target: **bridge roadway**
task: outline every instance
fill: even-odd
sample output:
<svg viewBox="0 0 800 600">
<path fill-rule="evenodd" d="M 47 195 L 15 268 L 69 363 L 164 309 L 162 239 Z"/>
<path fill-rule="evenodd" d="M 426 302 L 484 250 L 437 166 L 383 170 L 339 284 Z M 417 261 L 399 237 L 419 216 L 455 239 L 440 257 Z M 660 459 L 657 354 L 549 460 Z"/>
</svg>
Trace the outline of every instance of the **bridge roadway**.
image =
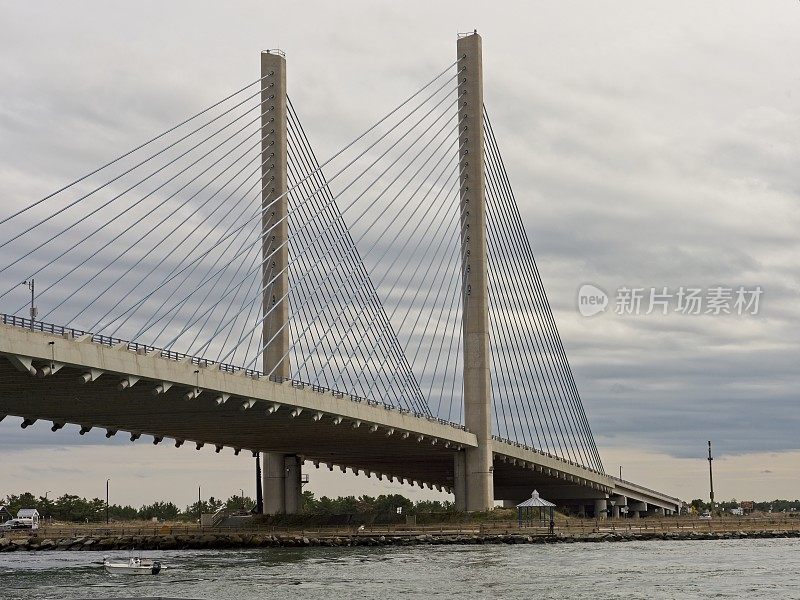
<svg viewBox="0 0 800 600">
<path fill-rule="evenodd" d="M 474 434 L 455 424 L 296 381 L 273 381 L 253 372 L 91 334 L 40 323 L 31 331 L 30 321 L 4 315 L 0 329 L 0 383 L 0 417 L 11 415 L 23 418 L 23 428 L 38 420 L 52 421 L 54 430 L 69 424 L 105 429 L 107 436 L 125 432 L 134 440 L 145 434 L 156 444 L 169 437 L 177 444 L 213 445 L 218 453 L 225 446 L 238 451 L 294 453 L 306 461 L 397 480 L 453 493 L 459 453 L 478 444 Z M 562 505 L 602 512 L 614 500 L 614 514 L 626 504 L 635 516 L 649 510 L 668 514 L 680 508 L 680 500 L 603 474 L 537 450 L 495 438 L 493 444 L 495 498 L 515 503 L 528 498 L 533 489 Z"/>
</svg>

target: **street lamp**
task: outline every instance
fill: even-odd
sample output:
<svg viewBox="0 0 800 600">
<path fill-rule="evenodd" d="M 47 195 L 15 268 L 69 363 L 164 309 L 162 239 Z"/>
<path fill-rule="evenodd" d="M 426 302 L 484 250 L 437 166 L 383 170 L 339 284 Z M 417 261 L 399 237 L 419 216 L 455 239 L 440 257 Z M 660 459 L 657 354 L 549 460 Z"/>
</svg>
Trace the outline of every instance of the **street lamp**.
<svg viewBox="0 0 800 600">
<path fill-rule="evenodd" d="M 240 488 L 241 496 L 241 500 L 242 510 L 246 509 L 245 508 L 244 495 L 243 489 Z"/>
<path fill-rule="evenodd" d="M 109 486 L 110 478 L 106 480 L 106 521 L 107 525 L 108 525 L 110 521 L 109 516 Z"/>
<path fill-rule="evenodd" d="M 30 316 L 31 320 L 30 327 L 33 332 L 34 328 L 34 322 L 37 315 L 37 311 L 35 305 L 35 282 L 33 278 L 28 281 L 24 281 L 19 285 L 25 285 L 30 289 L 31 293 L 31 297 Z"/>
</svg>

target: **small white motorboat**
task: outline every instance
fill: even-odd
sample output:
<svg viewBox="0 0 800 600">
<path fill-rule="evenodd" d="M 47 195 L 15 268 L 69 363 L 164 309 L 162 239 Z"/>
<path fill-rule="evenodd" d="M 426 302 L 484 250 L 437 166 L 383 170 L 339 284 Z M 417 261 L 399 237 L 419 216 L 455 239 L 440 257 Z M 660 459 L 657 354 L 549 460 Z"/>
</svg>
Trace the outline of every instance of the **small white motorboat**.
<svg viewBox="0 0 800 600">
<path fill-rule="evenodd" d="M 127 563 L 123 562 L 115 563 L 110 561 L 108 557 L 104 557 L 103 564 L 107 572 L 111 574 L 151 575 L 157 575 L 162 569 L 161 563 L 158 561 L 149 560 L 138 557 L 130 557 Z"/>
</svg>

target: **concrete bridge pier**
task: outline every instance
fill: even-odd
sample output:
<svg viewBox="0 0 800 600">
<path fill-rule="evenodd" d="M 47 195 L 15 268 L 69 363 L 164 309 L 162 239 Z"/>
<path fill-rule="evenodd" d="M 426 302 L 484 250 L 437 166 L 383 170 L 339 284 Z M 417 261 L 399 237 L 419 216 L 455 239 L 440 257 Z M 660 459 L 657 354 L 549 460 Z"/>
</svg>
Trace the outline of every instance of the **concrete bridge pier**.
<svg viewBox="0 0 800 600">
<path fill-rule="evenodd" d="M 287 455 L 280 453 L 264 453 L 263 485 L 264 497 L 264 514 L 295 514 L 300 510 L 302 495 L 301 471 L 302 461 L 297 455 Z"/>
<path fill-rule="evenodd" d="M 636 519 L 640 518 L 642 512 L 646 514 L 649 505 L 645 502 L 635 502 L 633 503 L 629 503 L 629 513 L 632 518 Z"/>
<path fill-rule="evenodd" d="M 612 518 L 616 519 L 620 518 L 621 512 L 622 507 L 627 507 L 627 499 L 625 496 L 617 495 L 612 498 L 614 502 L 612 509 Z"/>
<path fill-rule="evenodd" d="M 455 507 L 458 512 L 467 512 L 467 488 L 466 465 L 466 454 L 464 450 L 454 453 L 454 483 L 453 487 L 455 499 Z"/>
<path fill-rule="evenodd" d="M 607 499 L 605 498 L 594 499 L 594 514 L 595 518 L 601 520 L 605 520 L 607 516 Z"/>
</svg>

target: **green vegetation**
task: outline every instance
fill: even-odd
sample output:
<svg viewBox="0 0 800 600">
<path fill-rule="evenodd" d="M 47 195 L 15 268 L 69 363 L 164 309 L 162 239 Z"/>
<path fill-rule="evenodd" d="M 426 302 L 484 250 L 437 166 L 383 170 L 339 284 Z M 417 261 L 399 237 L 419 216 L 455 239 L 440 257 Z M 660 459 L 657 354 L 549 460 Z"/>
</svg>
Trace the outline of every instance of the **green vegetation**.
<svg viewBox="0 0 800 600">
<path fill-rule="evenodd" d="M 400 494 L 382 495 L 375 497 L 366 495 L 331 498 L 323 496 L 318 499 L 309 491 L 303 493 L 303 506 L 301 518 L 325 518 L 333 516 L 349 515 L 370 516 L 368 521 L 391 522 L 401 522 L 409 515 L 425 515 L 429 519 L 436 516 L 441 520 L 451 520 L 458 514 L 452 502 L 428 501 L 413 502 Z M 213 497 L 193 503 L 182 510 L 172 502 L 158 501 L 138 508 L 128 505 L 111 504 L 108 508 L 109 518 L 114 521 L 149 520 L 170 521 L 196 521 L 200 513 L 213 513 L 221 508 L 250 511 L 255 503 L 252 498 L 233 495 L 224 502 Z M 35 496 L 29 492 L 8 495 L 1 504 L 6 506 L 14 516 L 20 508 L 36 508 L 43 517 L 64 522 L 104 522 L 106 518 L 105 500 L 100 498 L 88 499 L 70 494 L 65 494 L 55 499 Z"/>
<path fill-rule="evenodd" d="M 768 513 L 785 513 L 800 512 L 800 500 L 785 500 L 777 499 L 770 501 L 758 501 L 753 503 L 753 512 Z M 715 512 L 728 512 L 740 506 L 740 502 L 735 499 L 727 501 L 715 502 Z M 711 511 L 711 503 L 700 499 L 694 499 L 689 505 L 696 512 L 701 513 L 705 511 Z"/>
<path fill-rule="evenodd" d="M 415 517 L 418 523 L 454 523 L 464 521 L 468 516 L 458 512 L 452 502 L 426 500 L 414 502 L 399 493 L 374 497 L 366 495 L 331 498 L 324 496 L 318 498 L 307 490 L 303 495 L 302 514 L 269 519 L 274 522 L 343 523 L 359 522 L 372 523 L 402 523 L 409 516 Z M 157 501 L 139 508 L 128 505 L 111 504 L 108 511 L 111 521 L 151 520 L 196 522 L 200 513 L 213 513 L 222 508 L 250 511 L 255 503 L 253 499 L 232 494 L 226 502 L 213 497 L 193 503 L 182 510 L 172 502 Z M 18 495 L 7 495 L 0 505 L 5 505 L 14 516 L 20 508 L 36 508 L 43 517 L 64 522 L 104 522 L 106 518 L 105 500 L 98 498 L 88 499 L 68 494 L 52 499 L 26 492 Z M 764 513 L 800 513 L 800 500 L 778 500 L 754 502 L 754 511 Z M 471 522 L 491 521 L 517 518 L 515 509 L 498 509 L 485 513 L 468 515 Z M 715 512 L 730 513 L 731 509 L 739 507 L 739 502 L 732 500 L 715 503 Z M 698 514 L 711 509 L 709 503 L 697 498 L 689 504 Z"/>
<path fill-rule="evenodd" d="M 65 494 L 54 499 L 34 496 L 30 491 L 17 495 L 8 495 L 0 504 L 6 506 L 13 516 L 22 508 L 36 508 L 42 517 L 65 522 L 103 522 L 106 518 L 105 500 L 99 498 L 89 499 L 70 494 Z M 195 521 L 198 517 L 198 503 L 196 502 L 182 510 L 173 503 L 158 501 L 138 508 L 128 505 L 122 506 L 112 503 L 108 508 L 109 518 L 114 521 L 151 520 L 155 518 L 161 521 Z M 199 508 L 202 513 L 215 512 L 223 507 L 234 509 L 251 508 L 254 504 L 252 499 L 235 495 L 224 502 L 213 497 L 201 502 Z"/>
<path fill-rule="evenodd" d="M 312 515 L 370 514 L 383 514 L 414 515 L 422 513 L 456 513 L 453 502 L 427 501 L 419 501 L 415 503 L 400 494 L 382 495 L 375 497 L 364 495 L 358 497 L 352 496 L 340 497 L 333 499 L 326 496 L 316 499 L 313 493 L 306 491 L 303 495 L 303 512 Z"/>
</svg>

